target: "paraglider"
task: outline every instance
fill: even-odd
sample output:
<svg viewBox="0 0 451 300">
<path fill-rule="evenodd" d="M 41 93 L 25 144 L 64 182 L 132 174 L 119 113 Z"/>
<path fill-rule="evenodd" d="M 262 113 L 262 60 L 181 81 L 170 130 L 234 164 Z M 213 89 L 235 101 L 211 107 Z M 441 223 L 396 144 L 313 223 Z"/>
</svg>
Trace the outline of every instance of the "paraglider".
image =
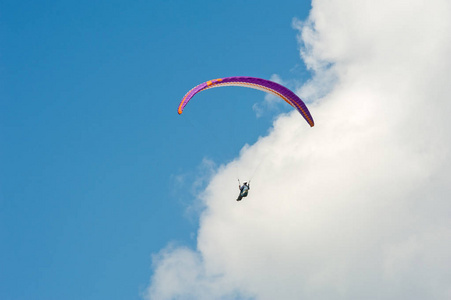
<svg viewBox="0 0 451 300">
<path fill-rule="evenodd" d="M 241 198 L 247 197 L 248 193 L 250 189 L 250 180 L 249 183 L 245 182 L 241 185 L 238 179 L 239 185 L 240 194 L 236 200 L 236 201 L 240 201 L 243 199 Z"/>
<path fill-rule="evenodd" d="M 190 100 L 198 93 L 211 88 L 227 86 L 239 86 L 261 90 L 281 98 L 297 110 L 312 128 L 314 125 L 314 121 L 308 109 L 303 101 L 292 91 L 278 83 L 264 79 L 252 77 L 238 76 L 233 77 L 228 77 L 211 80 L 200 84 L 191 89 L 188 93 L 186 93 L 179 105 L 178 110 L 178 114 L 180 115 Z M 250 179 L 249 183 L 244 181 L 243 185 L 239 184 L 240 193 L 236 200 L 240 201 L 245 197 L 247 197 L 250 189 Z"/>
<path fill-rule="evenodd" d="M 287 88 L 275 82 L 260 78 L 240 76 L 233 77 L 228 77 L 211 80 L 198 85 L 191 89 L 183 98 L 178 108 L 178 114 L 182 114 L 185 107 L 195 94 L 210 88 L 226 86 L 241 86 L 261 90 L 280 97 L 293 107 L 297 109 L 311 127 L 314 127 L 314 121 L 309 111 L 303 101 L 293 92 Z"/>
</svg>

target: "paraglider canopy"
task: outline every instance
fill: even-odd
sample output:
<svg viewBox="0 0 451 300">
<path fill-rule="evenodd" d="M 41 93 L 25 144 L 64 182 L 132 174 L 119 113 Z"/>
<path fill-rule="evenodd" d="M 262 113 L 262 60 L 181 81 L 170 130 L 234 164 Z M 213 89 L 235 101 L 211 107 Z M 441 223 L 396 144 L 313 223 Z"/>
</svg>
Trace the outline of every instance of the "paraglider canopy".
<svg viewBox="0 0 451 300">
<path fill-rule="evenodd" d="M 298 110 L 311 127 L 315 125 L 312 117 L 304 102 L 293 92 L 287 88 L 275 82 L 260 78 L 239 76 L 228 77 L 211 80 L 198 85 L 189 91 L 183 98 L 178 108 L 178 114 L 182 114 L 183 110 L 189 101 L 198 93 L 204 90 L 216 87 L 229 86 L 239 86 L 262 90 L 277 96 L 281 98 Z"/>
</svg>

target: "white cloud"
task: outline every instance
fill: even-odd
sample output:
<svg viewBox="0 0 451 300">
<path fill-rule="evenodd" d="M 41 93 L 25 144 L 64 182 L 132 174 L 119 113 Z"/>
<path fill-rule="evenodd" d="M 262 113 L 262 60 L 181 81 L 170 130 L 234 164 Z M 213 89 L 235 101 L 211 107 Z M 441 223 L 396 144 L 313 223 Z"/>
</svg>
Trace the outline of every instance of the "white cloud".
<svg viewBox="0 0 451 300">
<path fill-rule="evenodd" d="M 451 130 L 451 3 L 446 0 L 410 1 L 314 0 L 308 21 L 294 23 L 303 46 L 301 56 L 314 74 L 314 78 L 297 92 L 303 97 L 319 95 L 309 107 L 317 125 L 311 129 L 296 112 L 277 118 L 272 131 L 254 145 L 244 148 L 237 160 L 217 172 L 202 195 L 206 209 L 201 213 L 197 250 L 174 246 L 163 250 L 154 260 L 154 272 L 149 289 L 148 299 L 451 299 L 451 189 L 450 158 Z M 235 169 L 252 170 L 258 167 L 249 197 L 239 204 L 232 200 L 237 196 Z"/>
</svg>

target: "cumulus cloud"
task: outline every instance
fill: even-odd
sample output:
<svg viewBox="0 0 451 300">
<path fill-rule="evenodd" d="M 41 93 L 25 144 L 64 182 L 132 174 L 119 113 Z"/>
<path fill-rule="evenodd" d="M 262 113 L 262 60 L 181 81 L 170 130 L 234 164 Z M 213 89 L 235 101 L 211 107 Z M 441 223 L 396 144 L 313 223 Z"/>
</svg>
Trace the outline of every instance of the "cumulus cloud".
<svg viewBox="0 0 451 300">
<path fill-rule="evenodd" d="M 244 148 L 236 160 L 218 170 L 201 196 L 205 209 L 201 214 L 196 250 L 172 245 L 154 256 L 154 270 L 146 298 L 151 299 L 451 299 L 451 184 L 450 162 L 451 130 L 451 3 L 446 0 L 382 0 L 378 1 L 362 0 L 314 0 L 308 20 L 293 22 L 301 45 L 300 55 L 313 74 L 313 78 L 297 91 L 300 96 L 316 98 L 309 106 L 316 123 L 315 128 L 309 128 L 296 111 L 276 119 L 270 133 L 251 146 Z M 234 202 L 237 190 L 234 184 L 236 168 L 243 170 L 257 169 L 250 196 L 240 203 Z"/>
</svg>

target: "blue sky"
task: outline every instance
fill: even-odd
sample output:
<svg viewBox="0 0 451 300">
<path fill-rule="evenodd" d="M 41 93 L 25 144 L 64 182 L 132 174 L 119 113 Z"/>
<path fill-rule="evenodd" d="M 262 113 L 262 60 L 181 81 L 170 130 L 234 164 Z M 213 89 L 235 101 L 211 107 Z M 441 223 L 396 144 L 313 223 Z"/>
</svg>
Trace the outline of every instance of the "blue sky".
<svg viewBox="0 0 451 300">
<path fill-rule="evenodd" d="M 200 166 L 205 156 L 219 164 L 233 158 L 244 144 L 254 142 L 269 129 L 275 112 L 268 112 L 258 119 L 252 109 L 253 104 L 263 101 L 264 93 L 236 88 L 212 90 L 193 101 L 181 117 L 176 112 L 179 101 L 192 86 L 212 78 L 241 75 L 269 78 L 275 73 L 286 79 L 307 79 L 309 75 L 300 59 L 295 31 L 292 27 L 293 18 L 306 19 L 310 8 L 309 1 L 110 1 L 4 1 L 0 5 L 0 299 L 140 299 L 152 275 L 151 256 L 173 241 L 193 247 L 198 222 L 185 211 L 193 200 L 192 183 L 203 172 Z M 181 185 L 176 179 L 181 177 L 189 178 Z"/>
</svg>

